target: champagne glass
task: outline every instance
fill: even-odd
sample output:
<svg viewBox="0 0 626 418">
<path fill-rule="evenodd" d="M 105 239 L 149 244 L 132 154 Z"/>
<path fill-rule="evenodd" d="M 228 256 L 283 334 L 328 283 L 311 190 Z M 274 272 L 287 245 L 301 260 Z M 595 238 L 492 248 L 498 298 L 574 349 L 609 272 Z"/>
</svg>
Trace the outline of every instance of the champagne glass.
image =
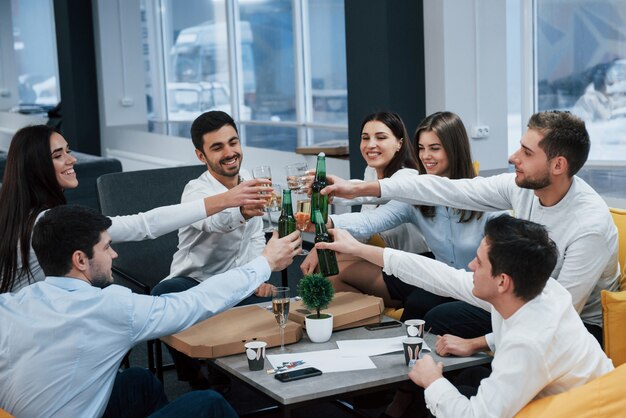
<svg viewBox="0 0 626 418">
<path fill-rule="evenodd" d="M 282 205 L 282 189 L 280 185 L 276 184 L 271 185 L 273 191 L 267 193 L 268 197 L 264 206 L 265 209 L 268 215 L 269 222 L 269 226 L 262 231 L 266 232 L 270 232 L 270 233 L 274 230 L 273 226 L 272 217 L 272 213 L 280 212 Z"/>
<path fill-rule="evenodd" d="M 311 200 L 307 198 L 303 198 L 297 201 L 297 211 L 294 216 L 296 220 L 296 227 L 303 234 L 309 227 L 310 222 Z M 310 252 L 302 248 L 302 242 L 301 240 L 300 249 L 300 255 L 306 255 Z"/>
<path fill-rule="evenodd" d="M 296 193 L 306 193 L 306 174 L 308 170 L 308 166 L 306 162 L 300 162 L 287 165 L 285 169 L 287 176 L 287 182 L 289 189 Z"/>
<path fill-rule="evenodd" d="M 273 290 L 272 299 L 272 304 L 273 312 L 278 323 L 279 324 L 281 341 L 281 351 L 285 351 L 284 342 L 284 331 L 288 317 L 290 301 L 289 292 L 289 287 L 277 287 Z"/>
<path fill-rule="evenodd" d="M 266 165 L 258 166 L 252 169 L 252 174 L 254 178 L 261 179 L 267 179 L 271 181 L 272 177 L 271 175 L 271 171 L 270 167 Z M 273 228 L 272 227 L 272 223 L 270 211 L 269 212 L 267 203 L 264 207 L 264 208 L 268 215 L 269 221 L 269 226 L 263 229 L 263 232 L 272 232 Z M 267 201 L 271 200 L 271 196 Z M 270 185 L 266 186 L 270 188 Z"/>
</svg>

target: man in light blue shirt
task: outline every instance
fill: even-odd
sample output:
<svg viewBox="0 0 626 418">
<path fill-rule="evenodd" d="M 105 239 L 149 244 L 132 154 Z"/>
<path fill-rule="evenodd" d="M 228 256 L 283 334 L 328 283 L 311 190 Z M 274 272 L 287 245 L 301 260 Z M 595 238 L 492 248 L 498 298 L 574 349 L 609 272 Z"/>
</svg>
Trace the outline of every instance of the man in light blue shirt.
<svg viewBox="0 0 626 418">
<path fill-rule="evenodd" d="M 60 416 L 84 417 L 118 416 L 121 410 L 125 416 L 236 416 L 235 412 L 221 396 L 211 391 L 192 392 L 168 404 L 161 384 L 146 370 L 134 368 L 118 373 L 119 364 L 127 351 L 139 342 L 175 333 L 232 306 L 267 280 L 271 272 L 285 269 L 299 250 L 299 236 L 297 232 L 282 239 L 272 238 L 263 254 L 242 267 L 220 274 L 188 291 L 156 297 L 131 293 L 129 289 L 112 284 L 111 265 L 117 255 L 111 246 L 111 239 L 107 231 L 111 220 L 90 209 L 76 206 L 59 206 L 48 211 L 34 227 L 32 244 L 47 279 L 27 287 L 16 293 L 0 294 L 0 314 L 3 324 L 0 328 L 0 407 L 19 417 Z"/>
</svg>

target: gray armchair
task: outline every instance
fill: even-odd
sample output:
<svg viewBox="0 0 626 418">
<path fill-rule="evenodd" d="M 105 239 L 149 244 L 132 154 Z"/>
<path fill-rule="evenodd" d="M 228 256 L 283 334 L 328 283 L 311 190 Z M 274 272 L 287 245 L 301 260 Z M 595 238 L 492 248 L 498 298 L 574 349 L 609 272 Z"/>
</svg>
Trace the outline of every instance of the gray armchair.
<svg viewBox="0 0 626 418">
<path fill-rule="evenodd" d="M 156 207 L 180 203 L 181 196 L 185 185 L 192 179 L 196 178 L 206 170 L 205 165 L 189 166 L 106 174 L 97 179 L 98 198 L 101 212 L 108 216 L 128 215 L 147 211 Z M 177 230 L 155 239 L 136 242 L 119 243 L 114 245 L 118 258 L 113 261 L 114 280 L 117 284 L 128 287 L 138 293 L 148 294 L 155 285 L 169 274 L 172 257 L 177 249 L 178 241 Z M 148 345 L 148 366 L 162 381 L 162 360 L 161 343 L 149 340 Z"/>
</svg>

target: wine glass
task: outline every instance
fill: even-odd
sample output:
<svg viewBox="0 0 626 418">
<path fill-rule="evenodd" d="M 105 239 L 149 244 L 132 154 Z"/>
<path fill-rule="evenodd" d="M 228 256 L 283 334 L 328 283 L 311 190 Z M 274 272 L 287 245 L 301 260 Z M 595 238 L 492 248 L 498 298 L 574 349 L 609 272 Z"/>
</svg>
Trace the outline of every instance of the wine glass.
<svg viewBox="0 0 626 418">
<path fill-rule="evenodd" d="M 261 179 L 267 179 L 271 181 L 272 177 L 271 175 L 271 171 L 270 167 L 266 165 L 258 166 L 252 169 L 252 174 L 254 178 Z M 268 215 L 269 221 L 269 226 L 263 229 L 263 232 L 272 232 L 273 228 L 272 227 L 272 223 L 270 211 L 268 209 L 269 204 L 272 199 L 271 196 L 267 202 L 264 206 L 264 208 Z M 272 185 L 267 185 L 268 188 Z"/>
<path fill-rule="evenodd" d="M 277 287 L 273 289 L 272 298 L 272 304 L 273 312 L 278 323 L 279 324 L 281 341 L 281 351 L 285 351 L 284 342 L 284 331 L 288 317 L 290 301 L 289 292 L 289 287 Z"/>
<path fill-rule="evenodd" d="M 262 231 L 264 232 L 273 232 L 274 228 L 273 227 L 272 217 L 272 213 L 279 212 L 281 211 L 282 203 L 282 189 L 280 185 L 276 184 L 271 185 L 273 191 L 267 193 L 268 197 L 264 206 L 265 209 L 268 215 L 269 222 L 269 226 Z"/>
<path fill-rule="evenodd" d="M 311 200 L 307 198 L 303 198 L 297 201 L 297 211 L 294 216 L 296 220 L 296 228 L 301 231 L 302 235 L 309 227 L 310 221 L 310 214 Z M 310 252 L 302 248 L 302 240 L 300 246 L 300 255 L 306 255 Z"/>
<path fill-rule="evenodd" d="M 285 169 L 287 176 L 287 183 L 289 189 L 296 193 L 306 193 L 306 174 L 308 170 L 308 166 L 306 162 L 299 162 L 297 163 L 290 164 L 285 167 Z"/>
</svg>

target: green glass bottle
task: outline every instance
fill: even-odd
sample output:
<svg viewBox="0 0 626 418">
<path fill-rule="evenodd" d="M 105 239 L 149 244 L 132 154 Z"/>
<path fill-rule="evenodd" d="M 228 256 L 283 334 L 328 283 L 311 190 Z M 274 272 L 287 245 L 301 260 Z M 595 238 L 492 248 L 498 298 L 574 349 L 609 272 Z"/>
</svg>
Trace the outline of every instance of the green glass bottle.
<svg viewBox="0 0 626 418">
<path fill-rule="evenodd" d="M 335 251 L 325 249 L 325 250 L 317 249 L 318 261 L 321 274 L 326 277 L 336 275 L 339 273 L 338 265 Z M 315 242 L 332 242 L 327 230 L 326 226 L 321 213 L 319 210 L 315 210 L 313 214 L 313 221 L 315 225 Z"/>
<path fill-rule="evenodd" d="M 327 186 L 325 153 L 320 152 L 317 157 L 317 161 L 315 179 L 312 184 L 311 203 L 311 219 L 314 219 L 314 211 L 319 210 L 322 214 L 324 223 L 326 223 L 328 219 L 328 195 L 321 195 L 320 191 Z"/>
<path fill-rule="evenodd" d="M 281 238 L 288 235 L 296 230 L 296 222 L 295 218 L 293 214 L 293 210 L 291 196 L 291 190 L 287 189 L 283 190 L 282 207 L 281 214 L 278 221 L 278 225 L 279 237 Z"/>
</svg>

